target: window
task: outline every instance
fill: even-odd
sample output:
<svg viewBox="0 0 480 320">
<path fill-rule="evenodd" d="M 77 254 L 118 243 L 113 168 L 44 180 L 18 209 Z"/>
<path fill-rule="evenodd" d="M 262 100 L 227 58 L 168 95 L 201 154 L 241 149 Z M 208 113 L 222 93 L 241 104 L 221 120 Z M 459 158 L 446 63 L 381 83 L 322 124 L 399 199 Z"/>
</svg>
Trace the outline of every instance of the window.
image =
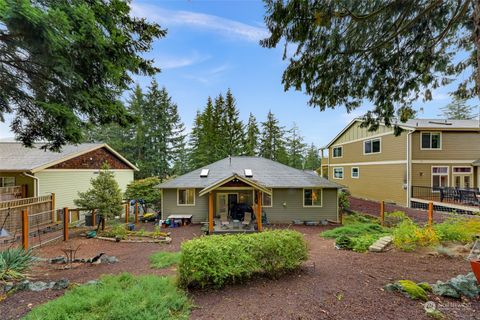
<svg viewBox="0 0 480 320">
<path fill-rule="evenodd" d="M 432 167 L 432 188 L 438 188 L 447 187 L 449 183 L 448 178 L 449 180 L 449 176 L 448 174 L 449 170 L 449 166 L 444 166 L 440 167 Z"/>
<path fill-rule="evenodd" d="M 471 174 L 472 172 L 472 167 L 453 167 L 453 173 L 458 174 Z"/>
<path fill-rule="evenodd" d="M 8 187 L 15 186 L 15 177 L 0 177 L 0 187 Z"/>
<path fill-rule="evenodd" d="M 439 132 L 422 132 L 421 135 L 421 148 L 422 150 L 427 149 L 425 150 L 437 149 L 441 149 L 441 133 Z"/>
<path fill-rule="evenodd" d="M 333 170 L 333 178 L 336 179 L 343 179 L 344 176 L 344 172 L 343 167 L 334 167 Z"/>
<path fill-rule="evenodd" d="M 341 158 L 343 155 L 343 147 L 341 146 L 337 147 L 334 147 L 333 150 L 333 158 Z"/>
<path fill-rule="evenodd" d="M 272 198 L 273 194 L 273 190 L 272 189 L 272 194 L 270 195 L 264 192 L 262 194 L 262 207 L 273 207 L 273 203 Z M 257 192 L 253 192 L 255 193 L 255 203 L 258 203 L 257 198 Z"/>
<path fill-rule="evenodd" d="M 351 170 L 351 177 L 353 178 L 357 178 L 358 180 L 359 176 L 359 167 L 352 167 Z"/>
<path fill-rule="evenodd" d="M 373 139 L 364 141 L 364 154 L 369 154 L 380 153 L 381 151 L 381 139 L 377 138 L 379 139 Z"/>
<path fill-rule="evenodd" d="M 209 171 L 209 169 L 202 169 L 200 175 L 200 177 L 208 177 Z"/>
<path fill-rule="evenodd" d="M 194 206 L 195 204 L 195 189 L 178 189 L 177 200 L 177 205 L 182 206 Z"/>
<path fill-rule="evenodd" d="M 322 205 L 322 189 L 304 189 L 304 207 L 321 207 Z"/>
</svg>

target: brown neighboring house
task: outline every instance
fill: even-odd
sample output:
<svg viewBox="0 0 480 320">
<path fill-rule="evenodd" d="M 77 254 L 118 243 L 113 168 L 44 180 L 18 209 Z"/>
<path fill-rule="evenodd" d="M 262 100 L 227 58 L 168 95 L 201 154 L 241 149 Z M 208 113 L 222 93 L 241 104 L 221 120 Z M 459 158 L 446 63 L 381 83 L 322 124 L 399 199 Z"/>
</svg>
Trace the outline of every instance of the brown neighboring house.
<svg viewBox="0 0 480 320">
<path fill-rule="evenodd" d="M 445 203 L 454 203 L 453 208 L 463 209 L 463 205 L 470 206 L 478 206 L 480 197 L 479 191 L 480 183 L 480 123 L 476 120 L 459 120 L 413 119 L 401 125 L 404 130 L 398 137 L 394 135 L 393 129 L 381 124 L 377 131 L 371 132 L 360 126 L 362 119 L 354 119 L 321 150 L 328 150 L 328 155 L 322 159 L 322 173 L 331 180 L 347 187 L 355 197 L 393 202 L 405 206 L 414 206 L 427 200 Z"/>
</svg>

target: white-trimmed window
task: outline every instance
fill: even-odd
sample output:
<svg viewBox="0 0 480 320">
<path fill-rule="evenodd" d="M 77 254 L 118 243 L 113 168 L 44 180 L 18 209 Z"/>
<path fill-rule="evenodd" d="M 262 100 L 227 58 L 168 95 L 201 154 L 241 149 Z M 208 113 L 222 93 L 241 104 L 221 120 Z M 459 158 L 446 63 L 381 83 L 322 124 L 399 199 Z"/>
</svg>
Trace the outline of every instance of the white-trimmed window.
<svg viewBox="0 0 480 320">
<path fill-rule="evenodd" d="M 273 189 L 271 195 L 268 194 L 264 192 L 262 192 L 262 207 L 273 207 Z M 254 192 L 255 199 L 255 203 L 258 203 L 257 198 L 257 192 Z"/>
<path fill-rule="evenodd" d="M 343 146 L 339 146 L 337 147 L 333 147 L 332 154 L 333 152 L 333 158 L 342 158 L 343 156 Z"/>
<path fill-rule="evenodd" d="M 304 189 L 303 192 L 303 206 L 306 207 L 322 207 L 322 204 L 323 190 L 318 188 L 313 188 L 311 189 Z"/>
<path fill-rule="evenodd" d="M 334 167 L 333 170 L 333 178 L 336 179 L 343 179 L 344 177 L 344 168 L 342 167 Z"/>
<path fill-rule="evenodd" d="M 472 167 L 453 167 L 452 170 L 453 173 L 456 174 L 472 174 Z"/>
<path fill-rule="evenodd" d="M 442 146 L 441 139 L 441 132 L 421 132 L 421 142 L 420 140 L 422 150 L 441 150 Z"/>
<path fill-rule="evenodd" d="M 193 188 L 186 188 L 184 189 L 178 189 L 177 192 L 177 205 L 180 206 L 194 206 L 195 204 L 195 189 Z"/>
<path fill-rule="evenodd" d="M 447 187 L 449 184 L 449 167 L 447 166 L 432 166 L 432 188 L 438 188 Z"/>
<path fill-rule="evenodd" d="M 374 138 L 376 139 L 365 140 L 364 143 L 364 154 L 369 155 L 367 154 L 372 154 L 381 153 L 381 139 L 379 138 Z"/>
<path fill-rule="evenodd" d="M 10 187 L 15 186 L 15 177 L 0 177 L 0 187 Z"/>
<path fill-rule="evenodd" d="M 352 167 L 351 170 L 351 178 L 358 179 L 359 177 L 359 167 Z"/>
</svg>

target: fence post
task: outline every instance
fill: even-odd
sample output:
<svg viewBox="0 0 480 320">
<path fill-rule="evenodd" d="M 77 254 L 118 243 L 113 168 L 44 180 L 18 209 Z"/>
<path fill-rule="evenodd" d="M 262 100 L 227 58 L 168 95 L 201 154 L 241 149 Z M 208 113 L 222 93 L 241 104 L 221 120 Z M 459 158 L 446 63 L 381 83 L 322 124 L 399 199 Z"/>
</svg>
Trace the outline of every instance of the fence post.
<svg viewBox="0 0 480 320">
<path fill-rule="evenodd" d="M 63 229 L 64 241 L 68 241 L 69 235 L 68 231 L 69 223 L 69 211 L 67 207 L 63 208 Z"/>
<path fill-rule="evenodd" d="M 128 224 L 129 222 L 129 205 L 128 201 L 125 205 L 125 223 Z"/>
<path fill-rule="evenodd" d="M 28 209 L 24 209 L 21 211 L 22 217 L 22 245 L 24 250 L 28 250 L 28 239 L 29 235 L 28 214 Z"/>
<path fill-rule="evenodd" d="M 51 196 L 51 215 L 52 223 L 55 222 L 55 193 L 52 193 Z"/>
<path fill-rule="evenodd" d="M 431 226 L 432 226 L 433 222 L 433 202 L 429 202 L 428 205 L 428 225 Z"/>
<path fill-rule="evenodd" d="M 139 212 L 138 201 L 136 201 L 135 204 L 135 224 L 138 224 L 138 216 Z"/>
<path fill-rule="evenodd" d="M 385 206 L 384 201 L 381 201 L 380 208 L 380 216 L 381 224 L 383 227 L 384 223 L 384 215 L 385 211 L 384 213 Z"/>
<path fill-rule="evenodd" d="M 93 219 L 92 223 L 92 227 L 95 227 L 96 225 L 96 209 L 93 209 L 92 212 L 92 221 Z"/>
</svg>

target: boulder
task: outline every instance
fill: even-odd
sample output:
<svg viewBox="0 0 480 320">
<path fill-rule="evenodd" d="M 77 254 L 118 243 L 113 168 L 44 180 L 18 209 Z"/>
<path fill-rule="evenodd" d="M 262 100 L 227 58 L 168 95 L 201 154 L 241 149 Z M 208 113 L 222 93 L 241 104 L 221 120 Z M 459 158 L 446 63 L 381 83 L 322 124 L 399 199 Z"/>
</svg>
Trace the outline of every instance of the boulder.
<svg viewBox="0 0 480 320">
<path fill-rule="evenodd" d="M 114 257 L 116 256 L 111 256 L 103 255 L 100 259 L 101 263 L 105 263 L 112 264 L 119 262 L 118 258 Z"/>
<path fill-rule="evenodd" d="M 60 290 L 68 288 L 69 284 L 70 286 L 70 281 L 68 279 L 64 278 L 63 278 L 54 283 L 54 286 L 53 284 L 52 289 L 56 290 Z"/>
<path fill-rule="evenodd" d="M 432 288 L 434 293 L 437 295 L 445 296 L 459 299 L 462 295 L 463 296 L 471 298 L 477 297 L 480 293 L 480 288 L 475 277 L 473 273 L 469 273 L 466 275 L 459 275 L 451 279 L 446 282 L 438 281 Z"/>
</svg>

